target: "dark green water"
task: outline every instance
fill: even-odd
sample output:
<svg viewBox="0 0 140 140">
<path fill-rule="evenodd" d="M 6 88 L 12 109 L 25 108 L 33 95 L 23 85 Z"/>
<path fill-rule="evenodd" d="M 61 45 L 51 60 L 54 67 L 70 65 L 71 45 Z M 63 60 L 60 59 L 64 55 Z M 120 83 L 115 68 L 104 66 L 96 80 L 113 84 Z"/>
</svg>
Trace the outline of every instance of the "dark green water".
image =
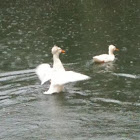
<svg viewBox="0 0 140 140">
<path fill-rule="evenodd" d="M 139 24 L 140 14 L 140 1 L 130 0 L 118 0 L 114 1 L 108 0 L 88 1 L 84 0 L 78 1 L 62 0 L 48 1 L 43 0 L 39 1 L 35 0 L 17 0 L 13 1 L 7 0 L 0 0 L 0 139 L 5 140 L 37 140 L 104 140 L 140 140 L 140 49 L 140 28 Z M 43 87 L 34 72 L 34 70 L 39 64 L 44 63 L 52 64 L 51 48 L 55 44 L 66 50 L 66 54 L 60 56 L 65 68 L 71 70 L 90 75 L 91 80 L 67 84 L 65 92 L 58 94 L 48 95 L 44 95 L 43 92 L 48 89 L 49 85 L 47 82 Z M 116 53 L 117 60 L 112 63 L 97 65 L 92 63 L 92 57 L 98 54 L 107 53 L 109 44 L 113 44 L 121 50 Z"/>
</svg>

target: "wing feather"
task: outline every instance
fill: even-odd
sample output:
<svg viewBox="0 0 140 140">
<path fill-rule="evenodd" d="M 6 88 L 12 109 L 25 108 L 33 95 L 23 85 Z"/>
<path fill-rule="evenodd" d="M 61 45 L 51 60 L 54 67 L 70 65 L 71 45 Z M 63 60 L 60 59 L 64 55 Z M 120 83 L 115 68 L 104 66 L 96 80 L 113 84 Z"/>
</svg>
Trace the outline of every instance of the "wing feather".
<svg viewBox="0 0 140 140">
<path fill-rule="evenodd" d="M 90 77 L 86 75 L 71 71 L 66 71 L 64 72 L 57 72 L 53 75 L 52 79 L 52 83 L 56 85 L 59 84 L 57 85 L 62 85 L 67 83 L 79 81 L 90 79 Z"/>
<path fill-rule="evenodd" d="M 40 64 L 36 69 L 35 71 L 41 82 L 41 85 L 45 83 L 46 82 L 51 79 L 52 75 L 52 69 L 49 64 L 45 63 L 44 64 Z"/>
</svg>

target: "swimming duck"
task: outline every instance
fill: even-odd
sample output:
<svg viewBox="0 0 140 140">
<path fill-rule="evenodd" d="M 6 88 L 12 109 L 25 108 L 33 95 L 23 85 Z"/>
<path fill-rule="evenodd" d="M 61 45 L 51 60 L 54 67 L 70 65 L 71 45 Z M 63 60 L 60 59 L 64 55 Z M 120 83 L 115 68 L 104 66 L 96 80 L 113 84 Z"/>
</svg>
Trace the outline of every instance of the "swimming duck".
<svg viewBox="0 0 140 140">
<path fill-rule="evenodd" d="M 55 46 L 52 48 L 53 60 L 53 68 L 51 68 L 49 64 L 45 63 L 44 64 L 40 64 L 36 69 L 35 71 L 41 82 L 41 84 L 43 84 L 48 81 L 50 80 L 51 83 L 48 91 L 43 93 L 46 94 L 58 93 L 62 91 L 63 91 L 64 87 L 64 84 L 71 82 L 74 82 L 84 80 L 90 79 L 90 77 L 73 71 L 66 71 L 60 59 L 59 58 L 60 53 L 65 53 L 65 51 L 60 48 L 61 47 Z"/>
<path fill-rule="evenodd" d="M 107 62 L 114 61 L 115 59 L 114 51 L 118 51 L 120 49 L 118 49 L 113 45 L 109 45 L 109 53 L 108 54 L 104 54 L 98 55 L 93 57 L 93 61 L 98 63 L 102 63 Z"/>
</svg>

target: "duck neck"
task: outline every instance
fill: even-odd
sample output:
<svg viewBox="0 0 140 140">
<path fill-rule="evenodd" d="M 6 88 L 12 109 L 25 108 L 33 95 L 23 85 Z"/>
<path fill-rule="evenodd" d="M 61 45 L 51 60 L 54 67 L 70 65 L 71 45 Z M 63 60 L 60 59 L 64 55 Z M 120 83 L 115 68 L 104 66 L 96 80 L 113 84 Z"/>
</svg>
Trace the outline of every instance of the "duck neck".
<svg viewBox="0 0 140 140">
<path fill-rule="evenodd" d="M 111 50 L 109 50 L 109 55 L 114 55 L 113 51 Z"/>
<path fill-rule="evenodd" d="M 59 58 L 59 54 L 57 55 L 53 55 L 53 66 L 54 70 L 65 70 L 60 59 Z"/>
</svg>

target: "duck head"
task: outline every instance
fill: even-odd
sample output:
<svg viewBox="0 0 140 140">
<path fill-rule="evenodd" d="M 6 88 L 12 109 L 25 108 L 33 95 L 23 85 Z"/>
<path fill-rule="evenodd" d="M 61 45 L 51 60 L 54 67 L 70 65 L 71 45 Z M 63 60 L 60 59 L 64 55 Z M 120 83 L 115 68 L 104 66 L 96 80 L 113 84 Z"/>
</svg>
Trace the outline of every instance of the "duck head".
<svg viewBox="0 0 140 140">
<path fill-rule="evenodd" d="M 64 53 L 66 52 L 59 47 L 55 45 L 54 46 L 52 49 L 52 54 L 54 55 L 58 55 L 58 57 L 60 53 Z"/>
<path fill-rule="evenodd" d="M 119 49 L 118 49 L 113 45 L 109 45 L 109 53 L 110 55 L 113 54 L 114 51 L 119 51 Z"/>
</svg>

